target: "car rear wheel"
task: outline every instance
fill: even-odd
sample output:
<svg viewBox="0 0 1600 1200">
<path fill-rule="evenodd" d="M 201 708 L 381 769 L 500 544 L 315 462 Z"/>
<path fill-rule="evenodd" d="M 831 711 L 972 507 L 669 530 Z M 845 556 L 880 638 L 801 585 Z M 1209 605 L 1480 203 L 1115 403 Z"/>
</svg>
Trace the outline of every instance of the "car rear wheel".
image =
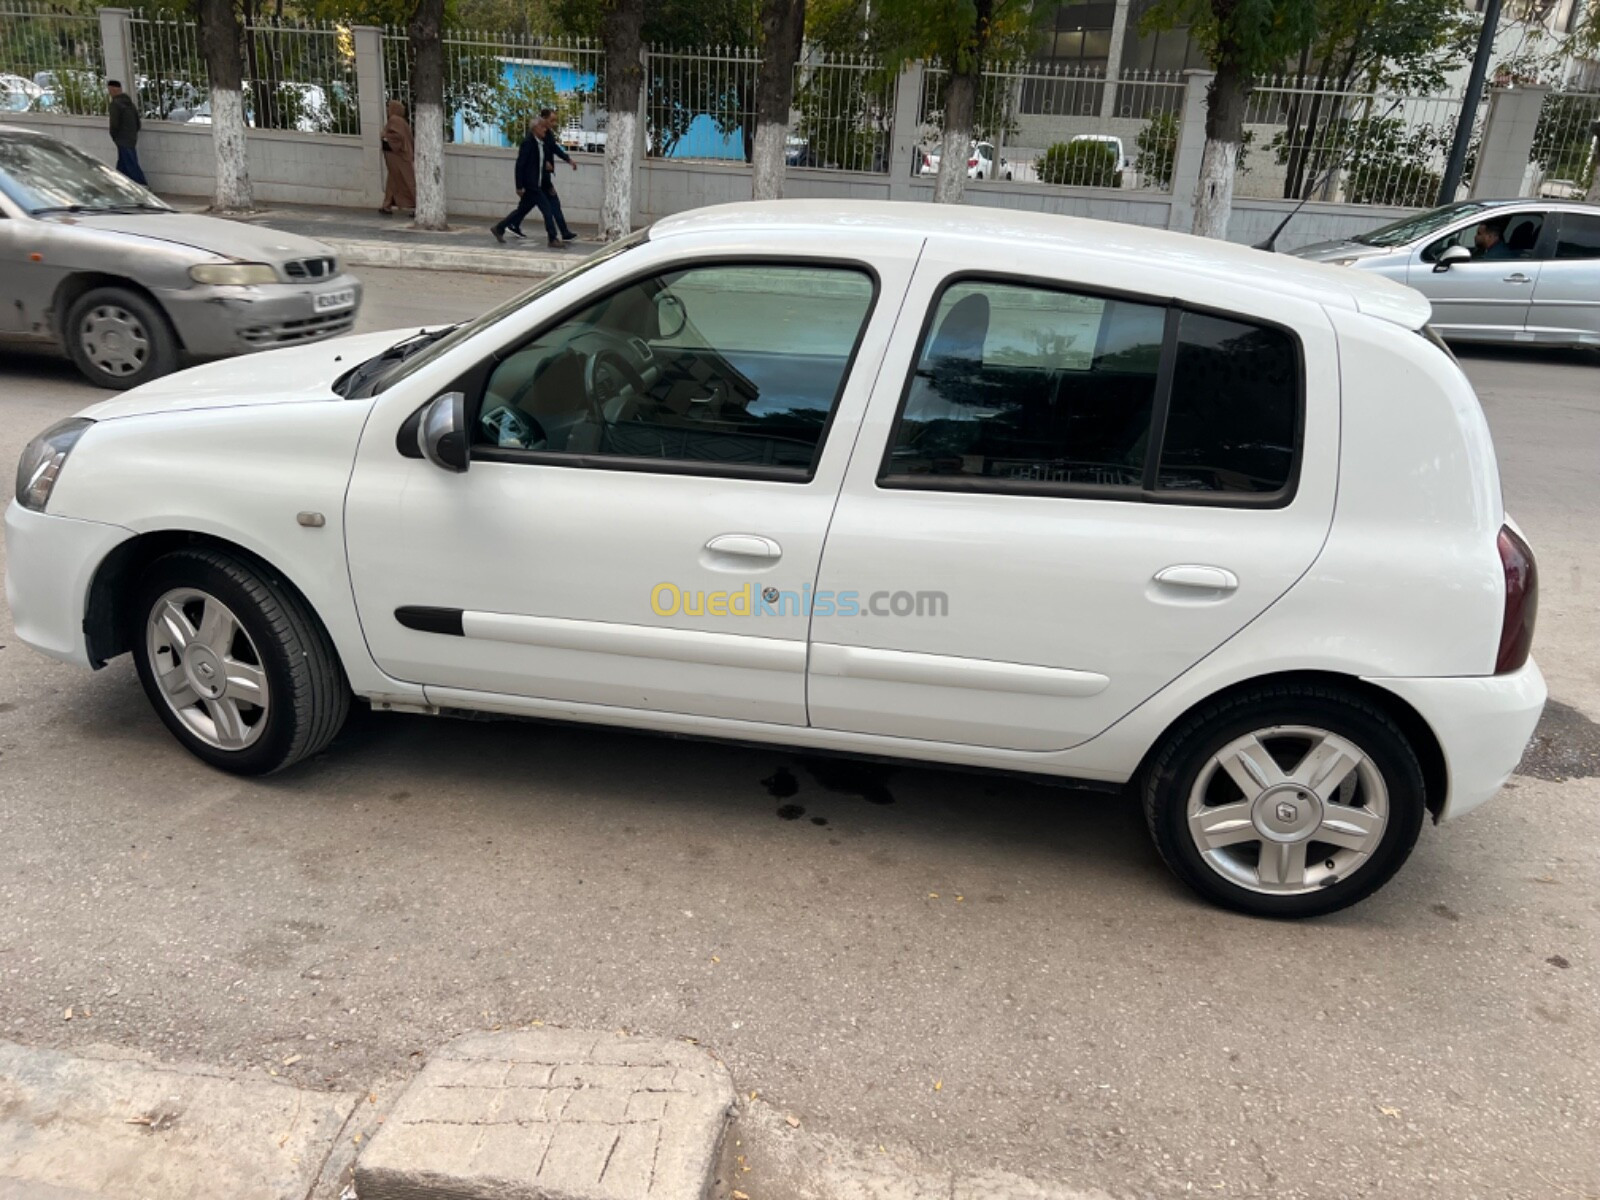
<svg viewBox="0 0 1600 1200">
<path fill-rule="evenodd" d="M 192 549 L 167 554 L 150 565 L 139 584 L 136 601 L 135 660 L 142 685 L 161 719 L 184 746 L 209 764 L 244 776 L 278 771 L 324 748 L 342 726 L 350 704 L 348 686 L 327 633 L 293 590 L 265 569 L 212 550 Z"/>
<path fill-rule="evenodd" d="M 1358 696 L 1329 687 L 1263 686 L 1206 706 L 1172 733 L 1152 763 L 1144 782 L 1145 814 L 1159 853 L 1177 876 L 1203 896 L 1226 907 L 1257 915 L 1295 918 L 1322 915 L 1353 904 L 1378 889 L 1399 869 L 1414 847 L 1425 813 L 1425 788 L 1418 760 L 1404 734 L 1385 712 Z"/>
<path fill-rule="evenodd" d="M 91 382 L 106 388 L 124 390 L 172 372 L 178 365 L 178 342 L 165 316 L 154 303 L 128 288 L 105 287 L 89 290 L 71 306 L 64 325 L 66 346 L 76 366 Z"/>
</svg>

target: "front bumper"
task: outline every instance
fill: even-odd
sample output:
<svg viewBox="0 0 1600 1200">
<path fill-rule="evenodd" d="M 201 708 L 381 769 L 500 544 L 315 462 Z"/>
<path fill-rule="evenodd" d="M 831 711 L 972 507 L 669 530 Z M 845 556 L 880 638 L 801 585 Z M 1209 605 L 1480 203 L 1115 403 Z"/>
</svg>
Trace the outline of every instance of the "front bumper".
<svg viewBox="0 0 1600 1200">
<path fill-rule="evenodd" d="M 1502 676 L 1410 679 L 1378 678 L 1367 680 L 1407 701 L 1431 727 L 1443 750 L 1448 778 L 1448 793 L 1438 819 L 1447 820 L 1460 816 L 1494 796 L 1515 770 L 1538 723 L 1547 695 L 1545 680 L 1531 657 L 1522 669 Z"/>
<path fill-rule="evenodd" d="M 200 357 L 217 357 L 317 341 L 351 332 L 362 300 L 362 284 L 347 272 L 329 279 L 303 283 L 282 283 L 245 287 L 200 286 L 157 292 L 187 352 Z M 349 291 L 354 303 L 336 310 L 317 310 L 317 297 Z"/>
<path fill-rule="evenodd" d="M 86 645 L 84 622 L 90 587 L 96 570 L 111 550 L 136 534 L 120 526 L 35 512 L 13 501 L 5 512 L 6 567 L 5 590 L 17 635 L 24 643 L 53 658 L 83 666 L 91 665 Z"/>
</svg>

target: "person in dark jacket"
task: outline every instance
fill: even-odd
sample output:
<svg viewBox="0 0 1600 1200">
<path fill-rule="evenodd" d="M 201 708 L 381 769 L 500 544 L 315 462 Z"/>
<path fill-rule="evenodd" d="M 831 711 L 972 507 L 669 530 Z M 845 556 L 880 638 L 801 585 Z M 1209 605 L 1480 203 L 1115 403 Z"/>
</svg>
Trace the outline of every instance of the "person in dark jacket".
<svg viewBox="0 0 1600 1200">
<path fill-rule="evenodd" d="M 521 230 L 522 221 L 533 208 L 537 207 L 543 216 L 550 247 L 562 246 L 557 226 L 543 190 L 544 159 L 543 136 L 546 126 L 542 117 L 530 124 L 527 134 L 521 142 L 515 168 L 515 183 L 519 199 L 517 207 L 503 219 L 490 227 L 490 231 L 497 241 L 503 242 L 505 233 L 509 231 L 519 237 L 525 236 Z"/>
<path fill-rule="evenodd" d="M 557 134 L 556 114 L 554 109 L 545 108 L 540 111 L 540 119 L 545 122 L 545 132 L 543 136 L 544 160 L 541 186 L 554 221 L 558 227 L 563 241 L 575 240 L 577 236 L 567 226 L 559 197 L 554 184 L 555 162 L 559 158 L 576 171 L 577 165 L 560 144 Z"/>
<path fill-rule="evenodd" d="M 138 160 L 136 146 L 141 124 L 141 118 L 131 96 L 125 93 L 119 81 L 111 80 L 106 83 L 110 97 L 109 114 L 109 129 L 111 138 L 118 151 L 116 169 L 125 176 L 142 185 L 148 184 Z"/>
</svg>

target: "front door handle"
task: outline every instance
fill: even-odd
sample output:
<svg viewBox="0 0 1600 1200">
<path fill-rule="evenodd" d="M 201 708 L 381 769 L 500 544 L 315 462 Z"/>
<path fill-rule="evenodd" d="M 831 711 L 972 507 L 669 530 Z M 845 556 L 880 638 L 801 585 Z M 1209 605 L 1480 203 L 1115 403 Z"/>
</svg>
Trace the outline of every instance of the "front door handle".
<svg viewBox="0 0 1600 1200">
<path fill-rule="evenodd" d="M 1230 592 L 1237 589 L 1240 581 L 1233 572 L 1214 566 L 1185 564 L 1171 566 L 1158 572 L 1154 578 L 1157 583 L 1168 586 L 1211 591 Z"/>
<path fill-rule="evenodd" d="M 1509 283 L 1522 284 L 1531 282 L 1531 278 L 1521 272 L 1517 272 L 1504 277 L 1504 281 Z"/>
<path fill-rule="evenodd" d="M 736 533 L 715 536 L 706 543 L 705 549 L 715 554 L 741 558 L 774 561 L 781 557 L 781 547 L 770 538 L 757 535 Z"/>
</svg>

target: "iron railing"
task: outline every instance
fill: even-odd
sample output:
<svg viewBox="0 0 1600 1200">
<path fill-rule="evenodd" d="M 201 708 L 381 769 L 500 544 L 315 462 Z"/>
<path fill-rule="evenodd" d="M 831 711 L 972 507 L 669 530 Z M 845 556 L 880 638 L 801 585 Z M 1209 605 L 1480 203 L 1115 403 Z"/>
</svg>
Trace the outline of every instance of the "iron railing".
<svg viewBox="0 0 1600 1200">
<path fill-rule="evenodd" d="M 103 115 L 108 108 L 99 17 L 28 0 L 6 0 L 0 7 L 0 118 L 7 112 L 45 111 L 79 115 Z"/>
<path fill-rule="evenodd" d="M 751 47 L 727 46 L 679 50 L 652 48 L 647 56 L 645 71 L 646 147 L 650 156 L 683 160 L 746 162 L 750 159 L 755 128 L 755 96 L 761 61 L 759 50 Z"/>
<path fill-rule="evenodd" d="M 1523 194 L 1565 199 L 1582 199 L 1593 182 L 1598 168 L 1595 146 L 1594 123 L 1600 120 L 1600 91 L 1576 91 L 1556 90 L 1547 94 L 1542 104 L 1530 154 L 1530 171 L 1524 182 Z"/>
<path fill-rule="evenodd" d="M 895 80 L 876 57 L 816 51 L 796 64 L 794 80 L 794 118 L 787 138 L 786 161 L 791 168 L 826 168 L 884 174 L 888 172 L 896 88 Z"/>
</svg>

